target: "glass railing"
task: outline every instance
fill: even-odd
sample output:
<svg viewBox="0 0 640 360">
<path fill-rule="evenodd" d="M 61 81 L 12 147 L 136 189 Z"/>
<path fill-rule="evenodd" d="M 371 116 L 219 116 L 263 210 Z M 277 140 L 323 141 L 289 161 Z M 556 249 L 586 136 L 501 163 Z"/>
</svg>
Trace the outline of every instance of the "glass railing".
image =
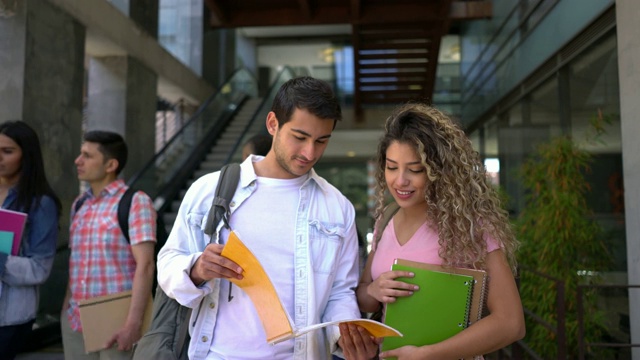
<svg viewBox="0 0 640 360">
<path fill-rule="evenodd" d="M 287 81 L 297 76 L 299 76 L 294 69 L 286 65 L 278 74 L 252 117 L 251 121 L 247 125 L 240 137 L 232 149 L 225 163 L 236 162 L 242 162 L 242 145 L 252 136 L 259 133 L 267 133 L 265 122 L 267 115 L 271 110 L 271 107 L 276 94 L 281 86 Z"/>
<path fill-rule="evenodd" d="M 164 203 L 165 197 L 163 195 L 181 173 L 185 171 L 185 165 L 191 161 L 193 156 L 214 139 L 218 137 L 224 126 L 224 122 L 229 121 L 231 116 L 238 108 L 244 99 L 257 96 L 257 81 L 251 73 L 244 69 L 239 69 L 223 85 L 218 88 L 214 95 L 203 104 L 195 114 L 155 156 L 138 172 L 128 181 L 128 185 L 144 191 L 154 200 L 156 209 L 160 209 Z"/>
</svg>

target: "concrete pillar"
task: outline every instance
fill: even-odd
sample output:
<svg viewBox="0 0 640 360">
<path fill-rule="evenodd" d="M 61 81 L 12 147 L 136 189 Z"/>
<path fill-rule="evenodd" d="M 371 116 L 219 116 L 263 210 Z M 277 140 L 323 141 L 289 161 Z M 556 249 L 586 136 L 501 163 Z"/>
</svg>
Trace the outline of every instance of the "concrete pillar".
<svg viewBox="0 0 640 360">
<path fill-rule="evenodd" d="M 15 8 L 9 9 L 3 9 L 0 15 L 0 123 L 9 120 L 22 118 L 25 62 L 26 34 L 26 4 L 18 1 Z"/>
<path fill-rule="evenodd" d="M 125 176 L 128 178 L 143 167 L 154 156 L 155 152 L 156 121 L 157 97 L 157 75 L 150 69 L 134 58 L 128 57 L 128 64 L 126 118 L 125 138 L 128 144 L 129 150 L 128 163 L 125 169 Z"/>
<path fill-rule="evenodd" d="M 0 122 L 13 119 L 21 119 L 33 127 L 39 135 L 43 152 L 46 174 L 53 188 L 62 201 L 63 208 L 60 226 L 59 246 L 64 246 L 68 240 L 69 212 L 72 200 L 78 195 L 79 188 L 73 163 L 79 152 L 81 137 L 85 31 L 84 27 L 67 14 L 47 1 L 35 0 L 15 1 L 16 7 L 10 16 L 0 18 Z M 59 254 L 55 261 L 53 275 L 42 288 L 41 297 L 49 300 L 41 303 L 41 311 L 51 314 L 59 313 L 66 286 L 68 261 L 65 254 Z"/>
<path fill-rule="evenodd" d="M 125 138 L 129 146 L 129 152 L 128 163 L 123 174 L 128 178 L 142 168 L 155 154 L 156 119 L 157 101 L 157 74 L 135 58 L 129 57 L 126 83 L 127 93 Z M 139 25 L 149 35 L 157 39 L 159 18 L 159 0 L 129 0 L 129 17 Z"/>
<path fill-rule="evenodd" d="M 64 206 L 61 228 L 61 238 L 65 243 L 68 236 L 68 210 L 72 201 L 78 193 L 78 184 L 75 180 L 73 162 L 79 151 L 81 135 L 85 29 L 71 17 L 46 1 L 29 0 L 16 2 L 17 6 L 15 15 L 0 20 L 0 106 L 0 121 L 20 119 L 28 123 L 38 132 L 42 145 L 46 173 L 51 184 L 62 201 Z"/>
<path fill-rule="evenodd" d="M 108 56 L 110 57 L 91 58 L 89 64 L 87 117 L 86 130 L 93 130 L 97 129 L 117 132 L 123 135 L 130 149 L 128 161 L 123 174 L 126 179 L 142 168 L 153 156 L 155 152 L 155 118 L 157 99 L 157 75 L 134 58 L 125 56 Z"/>
<path fill-rule="evenodd" d="M 157 105 L 157 74 L 134 58 L 129 56 L 106 56 L 91 58 L 89 62 L 87 124 L 87 130 L 100 129 L 114 131 L 122 134 L 129 147 L 128 161 L 123 173 L 125 180 L 141 169 L 155 155 L 155 117 Z M 142 0 L 138 1 L 129 1 L 128 15 L 149 35 L 156 38 L 158 30 L 158 0 Z"/>
<path fill-rule="evenodd" d="M 159 0 L 137 0 L 133 1 L 129 0 L 129 17 L 134 21 L 146 32 L 153 37 L 157 39 L 158 27 Z"/>
<path fill-rule="evenodd" d="M 202 77 L 215 87 L 219 87 L 233 72 L 236 68 L 236 47 L 235 30 L 221 29 L 214 30 L 208 29 L 204 31 L 202 51 L 203 56 L 202 65 Z M 205 30 L 208 26 L 205 22 Z"/>
<path fill-rule="evenodd" d="M 126 111 L 125 107 L 127 67 L 127 56 L 110 56 L 108 57 L 93 57 L 89 59 L 88 78 L 88 96 L 87 109 L 86 130 L 96 130 L 96 129 L 113 131 L 125 135 L 125 125 Z"/>
<path fill-rule="evenodd" d="M 620 95 L 622 146 L 625 195 L 625 219 L 627 244 L 628 278 L 629 284 L 640 284 L 640 144 L 637 140 L 637 136 L 640 132 L 640 103 L 636 97 L 640 92 L 640 29 L 637 25 L 637 20 L 640 16 L 640 3 L 636 0 L 616 0 L 616 9 Z M 631 343 L 640 344 L 640 289 L 630 289 L 629 296 Z M 632 348 L 632 359 L 640 360 L 640 348 Z"/>
</svg>

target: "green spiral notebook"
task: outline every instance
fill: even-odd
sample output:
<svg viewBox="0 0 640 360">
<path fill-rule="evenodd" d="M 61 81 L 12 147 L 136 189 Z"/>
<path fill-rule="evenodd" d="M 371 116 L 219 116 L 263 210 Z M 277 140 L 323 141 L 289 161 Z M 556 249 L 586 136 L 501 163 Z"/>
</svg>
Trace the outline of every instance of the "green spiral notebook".
<svg viewBox="0 0 640 360">
<path fill-rule="evenodd" d="M 414 272 L 415 278 L 398 278 L 399 280 L 418 285 L 421 289 L 410 296 L 397 298 L 396 302 L 387 304 L 385 316 L 385 323 L 403 333 L 403 338 L 385 338 L 382 345 L 383 351 L 397 348 L 406 345 L 414 345 L 418 346 L 436 343 L 446 339 L 460 332 L 468 326 L 474 285 L 475 281 L 473 276 L 456 273 L 436 271 L 407 265 L 399 264 L 397 259 L 391 270 L 401 270 Z"/>
</svg>

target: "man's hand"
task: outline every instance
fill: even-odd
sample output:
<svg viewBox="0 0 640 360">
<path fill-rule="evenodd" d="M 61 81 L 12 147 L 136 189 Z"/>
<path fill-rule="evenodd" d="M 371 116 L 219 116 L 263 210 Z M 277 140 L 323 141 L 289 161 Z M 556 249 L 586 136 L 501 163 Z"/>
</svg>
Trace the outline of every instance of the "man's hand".
<svg viewBox="0 0 640 360">
<path fill-rule="evenodd" d="M 201 256 L 196 261 L 190 272 L 190 277 L 195 285 L 199 285 L 204 282 L 216 278 L 233 278 L 242 279 L 242 269 L 239 265 L 225 257 L 221 256 L 221 253 L 224 246 L 220 244 L 209 244 L 204 250 Z"/>
<path fill-rule="evenodd" d="M 132 349 L 134 343 L 135 343 L 140 339 L 142 335 L 140 326 L 129 326 L 125 325 L 125 326 L 118 330 L 106 344 L 105 347 L 110 348 L 117 343 L 119 351 L 128 351 Z"/>
<path fill-rule="evenodd" d="M 346 360 L 369 360 L 375 357 L 377 353 L 380 340 L 371 336 L 367 330 L 359 326 L 351 324 L 342 323 L 339 325 L 341 337 L 338 342 L 338 344 L 343 351 Z"/>
</svg>

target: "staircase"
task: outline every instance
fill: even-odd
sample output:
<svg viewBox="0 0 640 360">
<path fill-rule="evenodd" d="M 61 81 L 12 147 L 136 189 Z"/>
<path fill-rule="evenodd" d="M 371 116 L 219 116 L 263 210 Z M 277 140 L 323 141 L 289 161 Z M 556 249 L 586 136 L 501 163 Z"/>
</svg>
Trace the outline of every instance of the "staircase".
<svg viewBox="0 0 640 360">
<path fill-rule="evenodd" d="M 211 149 L 205 159 L 200 165 L 191 178 L 180 192 L 178 198 L 172 201 L 170 211 L 165 212 L 162 216 L 169 233 L 176 218 L 179 207 L 188 188 L 194 181 L 202 176 L 220 169 L 228 160 L 232 162 L 242 162 L 240 148 L 234 149 L 234 147 L 241 137 L 247 139 L 252 136 L 258 131 L 259 127 L 252 126 L 243 137 L 243 135 L 261 103 L 263 98 L 251 98 L 243 103 L 242 107 L 222 134 L 220 138 Z M 264 125 L 264 119 L 256 119 L 256 122 L 260 122 Z M 234 152 L 233 157 L 229 160 L 232 151 Z"/>
<path fill-rule="evenodd" d="M 444 25 L 441 31 L 435 31 L 432 23 L 415 24 L 400 24 L 354 25 L 353 34 L 354 59 L 355 67 L 355 104 L 356 114 L 360 114 L 363 107 L 381 104 L 399 104 L 412 100 L 431 101 L 435 80 L 437 63 L 441 37 L 444 31 Z"/>
</svg>

